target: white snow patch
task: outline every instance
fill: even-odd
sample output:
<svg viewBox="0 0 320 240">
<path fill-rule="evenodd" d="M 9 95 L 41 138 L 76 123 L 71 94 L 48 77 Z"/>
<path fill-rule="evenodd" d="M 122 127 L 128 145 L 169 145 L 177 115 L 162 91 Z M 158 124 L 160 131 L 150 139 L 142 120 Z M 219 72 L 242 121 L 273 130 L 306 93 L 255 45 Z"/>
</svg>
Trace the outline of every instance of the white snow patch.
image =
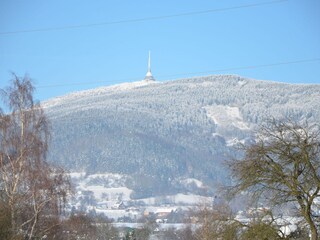
<svg viewBox="0 0 320 240">
<path fill-rule="evenodd" d="M 298 227 L 297 226 L 296 224 L 289 224 L 285 226 L 282 226 L 280 229 L 282 233 L 286 236 L 287 236 L 292 232 L 296 231 Z"/>
<path fill-rule="evenodd" d="M 105 89 L 103 90 L 112 91 L 121 91 L 130 90 L 135 88 L 144 86 L 152 84 L 156 84 L 159 82 L 151 81 L 147 81 L 143 80 L 141 81 L 126 83 L 119 84 L 103 88 Z"/>
<path fill-rule="evenodd" d="M 157 214 L 162 213 L 168 213 L 175 212 L 177 209 L 177 207 L 162 207 L 164 206 L 160 207 L 149 206 L 145 208 L 145 211 L 155 213 Z"/>
<path fill-rule="evenodd" d="M 243 80 L 239 80 L 238 83 L 238 85 L 242 87 L 243 86 L 247 84 L 247 81 Z"/>
<path fill-rule="evenodd" d="M 171 204 L 178 205 L 194 205 L 208 204 L 213 202 L 213 198 L 212 197 L 208 197 L 192 194 L 186 194 L 178 193 L 180 194 L 173 195 L 169 195 L 165 197 L 166 199 L 170 200 Z M 158 202 L 158 198 L 156 197 L 152 197 L 150 198 L 138 199 L 148 205 L 154 205 Z"/>
<path fill-rule="evenodd" d="M 240 140 L 237 138 L 232 138 L 234 139 L 230 139 L 226 141 L 226 145 L 229 146 L 235 146 L 239 144 L 244 144 L 245 142 L 245 140 L 244 139 Z"/>
<path fill-rule="evenodd" d="M 93 185 L 89 186 L 82 186 L 81 189 L 87 191 L 92 191 L 96 200 L 100 201 L 104 200 L 104 196 L 108 195 L 109 196 L 113 196 L 114 200 L 115 200 L 119 197 L 117 196 L 121 196 L 122 200 L 130 200 L 130 195 L 132 192 L 132 190 L 128 188 L 124 187 L 114 188 L 107 188 L 103 186 L 96 185 Z"/>
<path fill-rule="evenodd" d="M 104 173 L 88 175 L 82 172 L 73 172 L 68 174 L 76 185 L 77 195 L 81 195 L 85 191 L 91 191 L 93 194 L 95 199 L 100 203 L 108 199 L 110 201 L 116 201 L 120 200 L 123 201 L 130 200 L 130 196 L 133 190 L 129 189 L 130 188 L 125 187 L 124 183 L 127 176 L 115 173 Z"/>
<path fill-rule="evenodd" d="M 176 203 L 185 204 L 195 205 L 200 204 L 212 203 L 213 202 L 213 198 L 212 197 L 208 197 L 192 194 L 177 194 L 176 196 L 175 194 L 175 199 Z"/>
<path fill-rule="evenodd" d="M 87 174 L 84 172 L 71 172 L 67 175 L 69 175 L 71 179 L 77 179 L 82 178 Z"/>
<path fill-rule="evenodd" d="M 117 210 L 103 209 L 95 208 L 96 213 L 98 214 L 102 213 L 109 218 L 115 219 L 116 220 L 121 217 L 127 216 L 129 217 L 128 211 L 127 213 L 125 210 Z"/>
<path fill-rule="evenodd" d="M 181 183 L 185 185 L 194 184 L 199 188 L 203 188 L 204 186 L 203 182 L 200 181 L 200 180 L 193 178 L 189 178 L 181 180 L 180 181 Z"/>
<path fill-rule="evenodd" d="M 238 107 L 234 107 L 221 105 L 211 105 L 213 106 L 208 106 L 204 107 L 207 113 L 207 116 L 211 118 L 219 127 L 227 128 L 230 126 L 232 126 L 242 130 L 248 130 L 250 129 L 248 125 L 244 122 L 239 109 Z"/>
</svg>

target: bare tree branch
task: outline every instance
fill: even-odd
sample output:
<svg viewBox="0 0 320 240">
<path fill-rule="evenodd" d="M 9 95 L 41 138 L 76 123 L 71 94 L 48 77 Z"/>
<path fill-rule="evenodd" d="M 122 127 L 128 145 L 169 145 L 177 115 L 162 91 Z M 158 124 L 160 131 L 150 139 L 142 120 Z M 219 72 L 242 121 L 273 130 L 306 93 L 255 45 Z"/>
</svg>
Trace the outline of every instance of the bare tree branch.
<svg viewBox="0 0 320 240">
<path fill-rule="evenodd" d="M 257 135 L 257 139 L 256 143 L 244 147 L 245 155 L 242 161 L 235 160 L 230 163 L 230 168 L 234 177 L 239 183 L 231 189 L 231 193 L 235 194 L 247 190 L 251 191 L 259 197 L 264 193 L 268 193 L 271 197 L 269 201 L 275 205 L 286 204 L 290 202 L 294 202 L 298 204 L 300 211 L 300 215 L 304 218 L 310 229 L 313 240 L 318 239 L 318 226 L 312 212 L 315 205 L 315 199 L 319 196 L 320 186 L 320 129 L 318 125 L 299 124 L 291 120 L 285 121 L 280 121 L 272 120 L 270 124 L 262 127 Z"/>
</svg>

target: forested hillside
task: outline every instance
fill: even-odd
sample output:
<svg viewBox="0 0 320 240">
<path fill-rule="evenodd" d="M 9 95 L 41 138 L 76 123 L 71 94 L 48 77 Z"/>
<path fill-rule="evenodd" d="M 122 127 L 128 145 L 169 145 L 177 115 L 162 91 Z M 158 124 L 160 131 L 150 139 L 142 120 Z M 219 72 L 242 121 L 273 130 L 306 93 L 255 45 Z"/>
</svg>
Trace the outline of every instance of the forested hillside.
<svg viewBox="0 0 320 240">
<path fill-rule="evenodd" d="M 270 117 L 279 118 L 289 117 L 299 121 L 320 122 L 320 85 L 298 85 L 254 80 L 232 75 L 217 75 L 213 76 L 183 79 L 165 82 L 139 82 L 123 84 L 74 93 L 46 101 L 43 105 L 52 125 L 52 141 L 49 152 L 49 160 L 67 168 L 71 171 L 84 171 L 88 173 L 119 173 L 127 176 L 126 186 L 134 190 L 133 197 L 144 197 L 182 192 L 191 192 L 204 195 L 213 192 L 218 183 L 228 183 L 230 179 L 223 162 L 239 154 L 235 147 L 239 142 L 243 143 L 253 141 L 253 132 L 256 127 Z M 197 179 L 205 184 L 200 187 L 195 184 L 186 184 L 185 179 Z"/>
</svg>

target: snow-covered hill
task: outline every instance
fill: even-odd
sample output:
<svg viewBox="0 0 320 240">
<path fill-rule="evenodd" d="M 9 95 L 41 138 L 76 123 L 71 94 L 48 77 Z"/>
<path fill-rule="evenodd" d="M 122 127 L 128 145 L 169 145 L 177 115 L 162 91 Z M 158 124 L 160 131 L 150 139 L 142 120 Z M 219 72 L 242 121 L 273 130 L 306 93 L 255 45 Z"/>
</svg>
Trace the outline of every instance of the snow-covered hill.
<svg viewBox="0 0 320 240">
<path fill-rule="evenodd" d="M 254 80 L 232 75 L 218 75 L 205 77 L 191 78 L 165 82 L 142 82 L 128 83 L 79 92 L 52 99 L 43 103 L 46 112 L 52 123 L 52 141 L 49 152 L 49 160 L 73 171 L 84 172 L 89 174 L 108 173 L 126 175 L 122 187 L 132 190 L 131 197 L 142 198 L 165 194 L 190 193 L 201 195 L 207 195 L 213 192 L 219 183 L 228 183 L 230 179 L 224 165 L 224 161 L 238 154 L 233 146 L 240 142 L 245 143 L 251 141 L 252 131 L 269 117 L 280 118 L 291 116 L 297 119 L 307 119 L 312 122 L 320 122 L 320 85 L 298 85 Z"/>
</svg>

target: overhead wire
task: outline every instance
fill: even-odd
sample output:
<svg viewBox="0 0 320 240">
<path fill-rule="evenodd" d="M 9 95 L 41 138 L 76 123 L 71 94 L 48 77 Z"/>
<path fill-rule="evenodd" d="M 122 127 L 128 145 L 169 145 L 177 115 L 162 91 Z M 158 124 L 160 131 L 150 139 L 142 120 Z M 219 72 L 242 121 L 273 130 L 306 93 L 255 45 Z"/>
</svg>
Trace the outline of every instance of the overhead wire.
<svg viewBox="0 0 320 240">
<path fill-rule="evenodd" d="M 258 3 L 248 4 L 222 8 L 211 9 L 207 10 L 199 11 L 188 12 L 175 14 L 140 18 L 124 20 L 105 22 L 87 24 L 66 26 L 58 27 L 46 28 L 23 30 L 12 31 L 6 32 L 0 32 L 0 35 L 4 35 L 24 33 L 38 32 L 42 32 L 73 29 L 93 27 L 107 25 L 120 24 L 140 22 L 156 20 L 179 17 L 197 15 L 240 9 L 244 8 L 259 7 L 259 6 L 276 4 L 289 1 L 290 0 L 275 0 L 273 1 L 269 1 Z M 221 72 L 239 70 L 259 68 L 268 67 L 298 63 L 311 62 L 320 61 L 320 58 L 314 58 L 312 59 L 308 59 L 291 61 L 283 62 L 272 63 L 259 65 L 245 66 L 226 68 L 210 70 L 206 71 L 196 72 L 181 73 L 168 75 L 161 75 L 156 78 L 161 79 L 172 77 L 188 75 L 201 74 Z M 133 81 L 137 81 L 138 77 L 135 78 L 118 79 L 114 81 L 101 81 L 79 82 L 70 83 L 64 84 L 64 83 L 49 85 L 41 85 L 37 88 L 45 88 L 60 87 L 82 85 L 90 85 L 100 83 L 113 83 L 118 84 L 127 81 L 131 82 Z"/>
<path fill-rule="evenodd" d="M 206 74 L 222 72 L 240 70 L 254 69 L 261 68 L 274 67 L 283 65 L 298 64 L 303 63 L 320 62 L 320 58 L 312 58 L 308 59 L 304 59 L 287 61 L 271 63 L 256 65 L 242 66 L 226 68 L 216 69 L 204 71 L 180 73 L 167 75 L 161 75 L 157 76 L 157 79 L 161 79 L 165 80 L 167 78 L 182 76 L 189 75 L 189 76 L 197 74 Z M 61 87 L 83 85 L 90 85 L 102 83 L 109 83 L 118 84 L 122 83 L 126 81 L 130 82 L 142 80 L 144 80 L 143 79 L 136 78 L 116 79 L 112 81 L 111 80 L 107 81 L 101 81 L 79 82 L 68 83 L 64 84 L 62 83 L 50 85 L 42 85 L 36 87 L 38 88 L 46 88 Z"/>
<path fill-rule="evenodd" d="M 242 66 L 238 67 L 225 68 L 212 70 L 196 72 L 192 72 L 181 74 L 166 75 L 163 77 L 172 77 L 182 75 L 187 75 L 202 74 L 220 72 L 230 71 L 239 70 L 253 69 L 260 68 L 269 67 L 285 65 L 301 63 L 314 62 L 320 61 L 320 58 L 310 58 L 312 59 L 307 59 L 288 61 L 272 63 L 257 65 Z"/>
<path fill-rule="evenodd" d="M 258 3 L 234 6 L 232 7 L 218 8 L 206 10 L 189 12 L 158 16 L 147 17 L 130 19 L 125 20 L 111 21 L 95 23 L 65 26 L 57 27 L 51 27 L 34 29 L 18 30 L 14 31 L 0 32 L 0 35 L 9 35 L 25 33 L 44 32 L 64 30 L 75 29 L 95 27 L 110 25 L 122 24 L 142 22 L 158 20 L 188 16 L 207 14 L 211 13 L 228 11 L 233 10 L 247 8 L 257 7 L 267 5 L 271 5 L 289 1 L 290 0 L 275 0 L 273 1 L 269 1 Z"/>
<path fill-rule="evenodd" d="M 186 73 L 183 75 L 188 74 L 188 75 L 192 74 L 199 74 L 216 72 L 221 71 L 237 70 L 246 69 L 251 69 L 265 67 L 271 67 L 283 65 L 294 64 L 302 63 L 315 62 L 320 61 L 320 58 L 312 58 L 314 59 L 309 59 L 290 61 L 282 62 L 266 64 L 251 66 L 240 67 L 226 68 L 217 70 L 202 72 Z M 68 119 L 68 122 L 72 122 L 81 120 L 86 119 L 93 119 L 97 120 L 98 119 L 100 120 L 105 118 L 105 116 L 104 115 L 100 115 L 97 117 L 96 115 L 95 117 L 91 116 L 84 116 L 71 119 L 72 120 Z M 66 115 L 58 117 L 57 116 L 58 121 L 66 121 L 68 117 L 68 114 L 66 114 Z M 177 74 L 175 75 L 165 75 L 168 76 L 177 76 Z M 133 109 L 127 108 L 127 110 L 131 110 Z"/>
</svg>

